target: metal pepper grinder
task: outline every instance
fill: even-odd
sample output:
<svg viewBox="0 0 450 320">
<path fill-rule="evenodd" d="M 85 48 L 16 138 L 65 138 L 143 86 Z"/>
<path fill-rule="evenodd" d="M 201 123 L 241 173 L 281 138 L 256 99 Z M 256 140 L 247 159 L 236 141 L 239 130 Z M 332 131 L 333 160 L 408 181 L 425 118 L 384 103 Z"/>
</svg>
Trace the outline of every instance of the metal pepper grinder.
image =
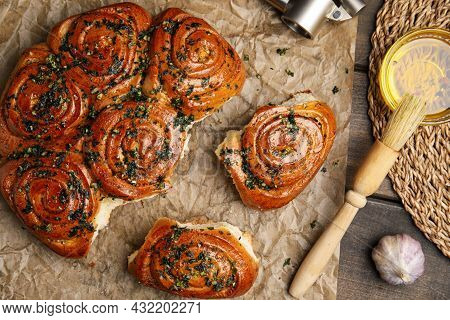
<svg viewBox="0 0 450 320">
<path fill-rule="evenodd" d="M 326 19 L 336 21 L 342 21 L 350 19 L 358 13 L 366 4 L 361 0 L 265 0 L 283 13 L 282 14 L 281 19 L 287 26 L 296 32 L 310 39 L 314 38 L 323 23 Z"/>
</svg>

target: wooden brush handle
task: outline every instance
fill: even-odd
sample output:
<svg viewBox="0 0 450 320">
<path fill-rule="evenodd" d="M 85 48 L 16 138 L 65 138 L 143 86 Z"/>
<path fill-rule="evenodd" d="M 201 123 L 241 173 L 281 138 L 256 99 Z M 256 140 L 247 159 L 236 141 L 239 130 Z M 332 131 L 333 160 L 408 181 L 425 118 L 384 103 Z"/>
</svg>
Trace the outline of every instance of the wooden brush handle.
<svg viewBox="0 0 450 320">
<path fill-rule="evenodd" d="M 366 197 L 377 190 L 398 157 L 398 153 L 377 140 L 370 150 L 360 167 L 355 177 L 354 186 L 355 191 L 351 190 L 346 193 L 345 202 L 331 223 L 325 230 L 304 259 L 294 278 L 289 290 L 289 293 L 296 298 L 301 298 L 304 294 L 314 283 L 320 275 L 333 254 L 337 246 L 341 240 L 359 209 L 365 206 L 367 201 Z"/>
<path fill-rule="evenodd" d="M 359 208 L 362 208 L 366 203 L 365 197 L 353 191 L 348 191 L 346 195 L 346 201 L 333 220 L 328 226 L 316 242 L 303 261 L 294 278 L 289 290 L 289 293 L 299 300 L 304 294 L 315 282 L 330 259 L 356 214 Z"/>
<path fill-rule="evenodd" d="M 356 172 L 353 184 L 353 190 L 367 197 L 377 191 L 379 187 L 396 161 L 399 155 L 399 152 L 395 151 L 378 140 L 376 140 Z"/>
</svg>

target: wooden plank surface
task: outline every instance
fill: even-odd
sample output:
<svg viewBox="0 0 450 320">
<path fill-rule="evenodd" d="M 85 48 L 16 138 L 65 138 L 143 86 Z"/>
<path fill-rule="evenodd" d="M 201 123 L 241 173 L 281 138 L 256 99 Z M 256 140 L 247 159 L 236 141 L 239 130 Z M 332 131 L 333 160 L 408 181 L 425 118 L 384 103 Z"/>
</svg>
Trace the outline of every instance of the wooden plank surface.
<svg viewBox="0 0 450 320">
<path fill-rule="evenodd" d="M 450 260 L 439 251 L 432 242 L 426 239 L 403 208 L 399 198 L 393 190 L 389 179 L 385 179 L 381 187 L 369 200 L 367 206 L 360 211 L 341 244 L 340 267 L 338 281 L 338 299 L 450 299 Z M 369 149 L 373 142 L 371 125 L 367 114 L 368 104 L 367 100 L 368 80 L 367 74 L 368 66 L 368 59 L 371 49 L 370 38 L 375 26 L 376 15 L 383 2 L 382 0 L 369 0 L 366 7 L 359 17 L 359 22 L 356 49 L 354 86 L 348 158 L 347 181 L 347 188 L 350 188 L 353 177 L 360 162 Z M 372 248 L 383 235 L 405 233 L 410 235 L 421 243 L 426 257 L 425 274 L 413 284 L 408 286 L 392 286 L 380 279 L 370 256 Z"/>
<path fill-rule="evenodd" d="M 359 15 L 358 26 L 358 32 L 356 44 L 356 48 L 355 66 L 356 70 L 362 71 L 366 71 L 368 66 L 368 58 L 371 50 L 370 39 L 375 27 L 376 15 L 384 0 L 366 0 L 367 5 Z"/>
</svg>

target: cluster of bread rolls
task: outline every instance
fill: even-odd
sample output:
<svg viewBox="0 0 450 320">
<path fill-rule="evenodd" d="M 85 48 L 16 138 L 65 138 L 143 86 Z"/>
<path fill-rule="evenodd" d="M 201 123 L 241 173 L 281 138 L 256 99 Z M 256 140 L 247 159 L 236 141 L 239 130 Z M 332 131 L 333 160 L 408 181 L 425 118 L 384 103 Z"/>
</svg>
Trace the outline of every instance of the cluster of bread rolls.
<svg viewBox="0 0 450 320">
<path fill-rule="evenodd" d="M 113 208 L 126 202 L 146 198 L 166 191 L 170 186 L 170 177 L 184 149 L 188 132 L 194 122 L 204 118 L 241 90 L 245 77 L 243 64 L 235 50 L 207 23 L 178 9 L 168 9 L 154 19 L 146 10 L 132 3 L 121 3 L 104 7 L 67 18 L 52 29 L 46 43 L 39 44 L 23 52 L 2 96 L 0 107 L 0 136 L 3 142 L 0 146 L 0 188 L 9 205 L 33 234 L 58 254 L 73 258 L 85 256 L 97 232 L 107 224 L 109 215 Z"/>
</svg>

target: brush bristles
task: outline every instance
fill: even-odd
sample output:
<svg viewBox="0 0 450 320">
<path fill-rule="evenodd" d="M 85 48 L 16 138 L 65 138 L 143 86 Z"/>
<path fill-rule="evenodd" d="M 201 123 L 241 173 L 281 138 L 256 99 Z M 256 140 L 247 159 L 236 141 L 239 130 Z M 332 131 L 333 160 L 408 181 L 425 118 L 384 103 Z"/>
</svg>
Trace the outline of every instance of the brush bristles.
<svg viewBox="0 0 450 320">
<path fill-rule="evenodd" d="M 394 150 L 399 151 L 404 145 L 425 117 L 426 107 L 426 103 L 421 99 L 407 94 L 404 95 L 397 108 L 392 114 L 384 131 L 381 141 L 387 146 Z"/>
</svg>

